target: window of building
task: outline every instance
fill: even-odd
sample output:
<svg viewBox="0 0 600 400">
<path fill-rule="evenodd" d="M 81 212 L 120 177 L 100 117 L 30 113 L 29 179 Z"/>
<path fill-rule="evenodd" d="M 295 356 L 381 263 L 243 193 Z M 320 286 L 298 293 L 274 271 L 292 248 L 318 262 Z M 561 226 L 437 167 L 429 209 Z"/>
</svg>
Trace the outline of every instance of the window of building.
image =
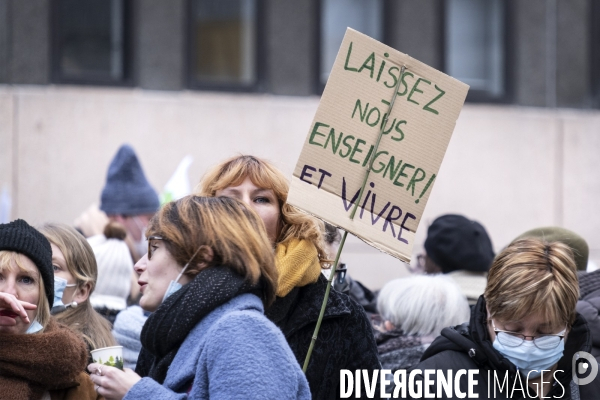
<svg viewBox="0 0 600 400">
<path fill-rule="evenodd" d="M 445 72 L 453 77 L 470 85 L 468 100 L 495 101 L 502 100 L 505 95 L 505 2 L 501 0 L 445 0 L 445 23 L 444 46 Z"/>
<path fill-rule="evenodd" d="M 378 40 L 383 41 L 384 32 L 383 15 L 383 0 L 321 0 L 320 43 L 319 77 L 321 88 L 326 83 L 343 39 L 347 26 Z"/>
<path fill-rule="evenodd" d="M 253 90 L 257 88 L 258 80 L 258 39 L 258 9 L 259 5 L 257 0 L 191 0 L 189 40 L 190 49 L 189 72 L 190 84 L 193 88 Z"/>
<path fill-rule="evenodd" d="M 53 41 L 52 50 L 52 73 L 54 81 L 68 83 L 127 84 L 130 78 L 128 68 L 128 31 L 129 5 L 127 0 L 53 0 L 52 5 L 52 37 Z"/>
</svg>

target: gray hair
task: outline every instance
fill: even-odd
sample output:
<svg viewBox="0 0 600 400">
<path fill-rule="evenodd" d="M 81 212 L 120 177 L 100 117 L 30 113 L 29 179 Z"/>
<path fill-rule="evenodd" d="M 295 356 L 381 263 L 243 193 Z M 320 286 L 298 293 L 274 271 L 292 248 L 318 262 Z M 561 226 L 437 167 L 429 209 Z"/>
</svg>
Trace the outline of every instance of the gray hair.
<svg viewBox="0 0 600 400">
<path fill-rule="evenodd" d="M 430 336 L 428 335 L 438 336 L 443 328 L 463 323 L 469 320 L 470 310 L 467 300 L 456 283 L 449 276 L 440 275 L 420 275 L 397 279 L 388 282 L 380 291 L 377 302 L 377 307 L 381 316 L 409 335 Z"/>
</svg>

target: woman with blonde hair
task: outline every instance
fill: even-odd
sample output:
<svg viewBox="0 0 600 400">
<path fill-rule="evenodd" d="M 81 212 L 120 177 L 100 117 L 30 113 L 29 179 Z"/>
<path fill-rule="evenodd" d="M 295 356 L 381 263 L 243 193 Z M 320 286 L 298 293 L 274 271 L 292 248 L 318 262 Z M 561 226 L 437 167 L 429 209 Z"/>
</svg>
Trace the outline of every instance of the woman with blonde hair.
<svg viewBox="0 0 600 400">
<path fill-rule="evenodd" d="M 99 348 L 114 346 L 116 343 L 111 333 L 110 323 L 96 312 L 91 305 L 89 297 L 94 291 L 98 276 L 96 260 L 92 249 L 86 239 L 72 227 L 57 223 L 48 223 L 41 226 L 39 230 L 50 243 L 52 251 L 52 265 L 54 273 L 55 301 L 52 311 L 57 321 L 66 325 L 82 336 L 90 351 Z"/>
<path fill-rule="evenodd" d="M 270 245 L 260 219 L 248 206 L 234 199 L 187 196 L 175 202 L 168 203 L 151 219 L 147 232 L 149 244 L 148 252 L 135 266 L 142 295 L 139 306 L 152 313 L 145 324 L 141 336 L 142 348 L 135 372 L 94 364 L 88 366 L 92 379 L 98 386 L 98 392 L 108 399 L 196 399 L 310 399 L 310 394 L 306 380 L 282 334 L 263 314 L 264 308 L 274 301 L 277 275 Z"/>
<path fill-rule="evenodd" d="M 589 352 L 591 348 L 591 336 L 586 322 L 575 310 L 579 292 L 575 263 L 571 249 L 563 243 L 546 241 L 536 238 L 515 240 L 496 257 L 489 272 L 486 289 L 472 312 L 470 323 L 444 329 L 441 336 L 432 343 L 414 369 L 422 371 L 431 370 L 457 373 L 468 370 L 474 381 L 470 386 L 466 374 L 455 378 L 460 383 L 451 393 L 439 386 L 439 380 L 434 376 L 427 379 L 435 384 L 428 391 L 439 394 L 443 389 L 446 398 L 459 398 L 461 393 L 475 393 L 481 398 L 553 398 L 591 400 L 597 399 L 600 392 L 600 379 L 591 376 L 590 382 L 582 383 L 580 373 L 579 362 L 595 361 L 582 358 L 577 361 L 583 352 Z M 418 373 L 415 386 L 423 383 L 423 374 Z M 598 371 L 598 366 L 588 364 L 590 371 Z"/>
<path fill-rule="evenodd" d="M 84 370 L 88 357 L 88 353 L 85 344 L 78 335 L 66 327 L 56 322 L 50 315 L 50 309 L 54 302 L 54 277 L 52 265 L 52 252 L 49 241 L 38 231 L 22 220 L 17 220 L 7 224 L 0 224 L 0 398 L 13 400 L 44 399 L 84 400 L 98 398 L 90 378 Z"/>
<path fill-rule="evenodd" d="M 196 189 L 197 195 L 231 197 L 247 203 L 262 219 L 275 254 L 275 263 L 279 277 L 277 281 L 277 296 L 273 305 L 265 313 L 283 332 L 299 364 L 303 366 L 324 299 L 327 281 L 321 273 L 322 268 L 327 268 L 327 255 L 324 249 L 323 233 L 324 229 L 322 222 L 299 211 L 287 203 L 289 184 L 283 173 L 266 161 L 253 156 L 242 155 L 228 159 L 210 170 L 203 178 Z M 331 399 L 339 397 L 340 369 L 356 370 L 365 369 L 371 371 L 380 367 L 377 355 L 377 349 L 370 324 L 362 307 L 345 295 L 333 290 L 330 294 L 319 334 L 306 373 L 313 399 Z"/>
</svg>

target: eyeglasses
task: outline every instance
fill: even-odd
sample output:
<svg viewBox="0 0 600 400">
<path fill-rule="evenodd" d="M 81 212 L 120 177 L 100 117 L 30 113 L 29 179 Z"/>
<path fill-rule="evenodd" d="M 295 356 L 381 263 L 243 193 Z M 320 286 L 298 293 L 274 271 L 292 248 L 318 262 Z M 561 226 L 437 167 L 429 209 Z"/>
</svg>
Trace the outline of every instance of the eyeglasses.
<svg viewBox="0 0 600 400">
<path fill-rule="evenodd" d="M 530 336 L 524 335 L 514 332 L 502 330 L 496 328 L 492 318 L 492 326 L 499 342 L 503 345 L 510 347 L 517 347 L 522 345 L 527 338 L 532 338 L 533 344 L 540 349 L 555 349 L 565 337 L 566 328 L 558 334 L 552 334 L 536 336 Z"/>
<path fill-rule="evenodd" d="M 150 260 L 152 256 L 152 248 L 153 240 L 165 240 L 165 239 L 159 236 L 152 236 L 148 237 L 148 260 Z"/>
</svg>

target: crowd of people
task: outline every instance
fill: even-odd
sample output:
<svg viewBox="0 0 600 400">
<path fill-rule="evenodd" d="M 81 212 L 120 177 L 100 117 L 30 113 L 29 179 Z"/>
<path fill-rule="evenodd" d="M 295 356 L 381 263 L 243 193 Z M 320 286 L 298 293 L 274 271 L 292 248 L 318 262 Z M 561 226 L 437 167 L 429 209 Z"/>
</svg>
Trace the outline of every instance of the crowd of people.
<svg viewBox="0 0 600 400">
<path fill-rule="evenodd" d="M 495 392 L 494 398 L 531 398 L 600 399 L 600 377 L 583 386 L 576 378 L 576 357 L 584 351 L 600 358 L 600 271 L 586 272 L 589 250 L 584 239 L 570 230 L 557 227 L 535 228 L 518 236 L 495 256 L 490 236 L 481 224 L 460 215 L 442 215 L 429 226 L 423 254 L 418 256 L 411 276 L 390 281 L 378 292 L 371 291 L 339 267 L 324 310 L 322 306 L 328 284 L 329 273 L 341 236 L 337 229 L 288 205 L 289 182 L 273 164 L 253 156 L 235 156 L 211 168 L 202 178 L 192 194 L 161 205 L 132 147 L 124 144 L 110 164 L 99 207 L 89 207 L 72 226 L 51 222 L 35 227 L 20 219 L 0 225 L 0 399 L 337 399 L 342 395 L 340 371 L 415 371 L 413 384 L 422 388 L 429 381 L 423 370 L 478 371 L 477 398 L 488 398 L 493 381 L 488 372 L 526 382 L 516 397 L 510 384 Z M 124 369 L 94 362 L 91 351 L 122 345 Z M 305 362 L 321 314 L 322 320 L 310 360 Z M 469 391 L 466 375 L 456 381 L 462 393 Z M 397 383 L 376 385 L 392 394 Z M 439 398 L 456 398 L 434 386 Z M 355 391 L 365 399 L 370 390 Z M 410 389 L 406 398 L 420 398 Z"/>
</svg>

